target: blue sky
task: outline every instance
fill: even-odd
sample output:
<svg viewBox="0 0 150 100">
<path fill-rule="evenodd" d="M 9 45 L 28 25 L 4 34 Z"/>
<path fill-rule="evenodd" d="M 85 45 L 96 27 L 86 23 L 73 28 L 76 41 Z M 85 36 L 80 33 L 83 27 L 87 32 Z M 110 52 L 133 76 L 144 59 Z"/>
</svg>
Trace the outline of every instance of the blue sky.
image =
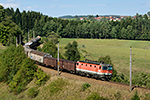
<svg viewBox="0 0 150 100">
<path fill-rule="evenodd" d="M 0 0 L 0 5 L 2 5 L 6 8 L 10 7 L 14 8 L 15 11 L 17 7 L 22 12 L 23 10 L 30 11 L 34 11 L 44 13 L 42 14 L 50 16 L 54 17 L 57 17 L 65 15 L 97 15 L 95 14 L 102 15 L 127 15 L 132 16 L 137 14 L 135 13 L 143 14 L 141 15 L 148 13 L 146 12 L 150 11 L 150 0 Z"/>
</svg>

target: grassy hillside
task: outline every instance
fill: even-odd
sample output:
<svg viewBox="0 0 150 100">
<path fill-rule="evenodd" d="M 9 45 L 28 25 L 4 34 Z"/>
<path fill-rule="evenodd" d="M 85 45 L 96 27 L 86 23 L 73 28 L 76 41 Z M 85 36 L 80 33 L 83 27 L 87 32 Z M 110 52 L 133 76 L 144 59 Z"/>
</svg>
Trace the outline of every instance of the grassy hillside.
<svg viewBox="0 0 150 100">
<path fill-rule="evenodd" d="M 10 92 L 10 91 L 6 84 L 2 83 L 0 83 L 0 100 L 88 100 L 87 98 L 94 92 L 98 93 L 98 95 L 104 98 L 109 98 L 105 100 L 131 100 L 131 99 L 134 95 L 136 90 L 132 90 L 134 91 L 130 93 L 129 90 L 125 89 L 124 88 L 111 85 L 109 86 L 108 84 L 107 86 L 103 84 L 102 85 L 90 84 L 90 88 L 89 86 L 84 92 L 82 89 L 83 84 L 85 84 L 84 82 L 80 81 L 69 80 L 62 77 L 54 76 L 52 76 L 46 83 L 46 84 L 39 87 L 34 83 L 36 81 L 34 80 L 29 84 L 28 85 L 24 91 L 17 95 L 14 94 Z M 145 98 L 149 98 L 150 95 L 149 94 L 150 92 L 146 90 L 138 91 L 138 97 L 139 95 L 142 100 L 149 100 Z M 29 90 L 33 87 L 35 87 L 38 91 L 38 93 L 36 97 L 35 98 L 31 98 L 28 94 Z M 101 99 L 104 100 L 106 99 Z M 94 100 L 93 98 L 92 100 Z M 64 83 L 66 84 L 63 84 Z"/>
<path fill-rule="evenodd" d="M 8 47 L 3 46 L 0 42 L 0 53 L 1 53 Z"/>
<path fill-rule="evenodd" d="M 131 59 L 135 61 L 132 63 L 133 75 L 135 72 L 139 72 L 141 71 L 146 72 L 150 72 L 150 42 L 148 41 L 131 40 L 127 40 L 105 39 L 66 39 L 62 38 L 60 42 L 60 52 L 61 50 L 63 54 L 64 53 L 64 49 L 62 49 L 66 46 L 68 42 L 71 42 L 75 40 L 78 42 L 79 46 L 79 48 L 83 56 L 84 54 L 85 56 L 85 53 L 81 51 L 86 50 L 87 51 L 89 56 L 87 56 L 88 59 L 95 60 L 99 60 L 97 59 L 101 56 L 105 56 L 108 55 L 110 56 L 112 61 L 114 65 L 114 67 L 120 74 L 120 72 L 126 74 L 126 76 L 130 76 L 128 75 L 129 71 L 129 67 L 130 53 L 130 46 L 132 46 L 132 54 L 134 54 Z M 84 60 L 82 56 L 82 59 L 80 60 Z M 83 46 L 84 44 L 84 48 Z"/>
</svg>

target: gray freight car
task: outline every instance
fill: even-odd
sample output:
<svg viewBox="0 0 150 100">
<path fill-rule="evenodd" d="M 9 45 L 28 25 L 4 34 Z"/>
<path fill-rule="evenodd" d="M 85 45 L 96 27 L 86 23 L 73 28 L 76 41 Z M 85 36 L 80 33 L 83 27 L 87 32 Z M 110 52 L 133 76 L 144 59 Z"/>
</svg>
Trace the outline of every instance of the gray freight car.
<svg viewBox="0 0 150 100">
<path fill-rule="evenodd" d="M 53 57 L 48 53 L 46 53 L 34 50 L 30 50 L 32 51 L 28 52 L 28 57 L 31 58 L 31 59 L 41 63 L 44 64 L 44 58 L 47 57 Z"/>
</svg>

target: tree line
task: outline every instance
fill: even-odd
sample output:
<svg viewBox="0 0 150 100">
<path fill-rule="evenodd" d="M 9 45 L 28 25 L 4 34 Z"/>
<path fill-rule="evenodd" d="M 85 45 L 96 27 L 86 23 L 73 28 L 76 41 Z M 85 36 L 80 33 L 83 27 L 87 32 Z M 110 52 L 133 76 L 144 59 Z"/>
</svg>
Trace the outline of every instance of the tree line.
<svg viewBox="0 0 150 100">
<path fill-rule="evenodd" d="M 12 8 L 8 8 L 4 9 L 4 7 L 0 5 L 0 42 L 4 45 L 6 45 L 15 44 L 16 40 L 16 36 L 19 40 L 19 35 L 21 35 L 21 40 L 27 40 L 28 36 L 28 32 L 30 32 L 30 37 L 34 36 L 31 33 L 35 32 L 35 36 L 39 35 L 43 37 L 52 32 L 56 33 L 63 38 L 87 38 L 108 39 L 120 39 L 139 40 L 137 39 L 144 40 L 150 40 L 150 20 L 147 15 L 147 14 L 150 15 L 150 12 L 144 15 L 145 16 L 140 15 L 137 13 L 135 18 L 134 19 L 130 16 L 121 20 L 122 21 L 109 21 L 108 19 L 104 18 L 98 21 L 91 20 L 90 16 L 88 19 L 82 21 L 77 18 L 73 20 L 72 20 L 57 18 L 50 17 L 39 12 L 31 11 L 27 11 L 20 12 L 18 8 L 14 11 L 14 9 Z"/>
</svg>

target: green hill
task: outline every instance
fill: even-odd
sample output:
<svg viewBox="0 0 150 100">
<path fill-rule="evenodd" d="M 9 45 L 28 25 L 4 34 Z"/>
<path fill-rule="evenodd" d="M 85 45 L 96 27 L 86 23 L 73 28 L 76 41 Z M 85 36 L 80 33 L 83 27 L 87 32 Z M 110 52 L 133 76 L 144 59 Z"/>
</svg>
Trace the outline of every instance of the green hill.
<svg viewBox="0 0 150 100">
<path fill-rule="evenodd" d="M 129 65 L 130 57 L 130 46 L 132 46 L 132 54 L 134 54 L 132 57 L 132 64 L 133 74 L 137 72 L 143 72 L 141 71 L 148 73 L 150 72 L 150 52 L 150 43 L 149 41 L 127 40 L 108 39 L 70 39 L 62 38 L 60 41 L 60 52 L 64 53 L 64 49 L 63 48 L 68 44 L 66 43 L 71 42 L 75 40 L 78 42 L 80 51 L 84 57 L 84 55 L 89 55 L 85 57 L 88 59 L 94 60 L 98 60 L 99 56 L 104 56 L 109 55 L 111 58 L 113 65 L 114 63 L 114 68 L 119 72 L 117 73 L 122 73 L 126 75 L 127 76 L 129 76 L 129 69 L 130 63 Z M 87 53 L 86 53 L 82 51 L 87 51 Z M 83 56 L 81 60 L 84 60 Z"/>
<path fill-rule="evenodd" d="M 13 100 L 40 100 L 38 99 L 45 100 L 89 100 L 97 98 L 106 100 L 113 100 L 122 99 L 130 100 L 135 94 L 136 89 L 133 90 L 133 92 L 129 92 L 129 87 L 127 86 L 123 86 L 115 84 L 112 84 L 105 81 L 96 80 L 96 79 L 91 80 L 90 78 L 82 77 L 75 75 L 71 76 L 72 74 L 67 73 L 63 73 L 59 76 L 55 76 L 57 72 L 56 70 L 54 74 L 53 71 L 55 70 L 51 69 L 51 71 L 44 67 L 46 73 L 51 76 L 50 77 L 46 82 L 45 84 L 38 85 L 37 82 L 40 82 L 41 78 L 45 74 L 40 74 L 40 72 L 34 75 L 39 75 L 39 80 L 38 80 L 34 77 L 32 81 L 31 81 L 25 86 L 23 85 L 24 87 L 23 91 L 16 94 L 15 93 L 11 91 L 10 85 L 12 85 L 5 82 L 0 82 L 0 100 L 12 99 Z M 76 40 L 79 44 L 78 48 L 79 48 L 82 56 L 87 55 L 88 55 L 87 58 L 93 60 L 98 60 L 99 57 L 108 55 L 110 56 L 116 70 L 120 73 L 122 73 L 128 76 L 129 70 L 129 66 L 130 48 L 128 47 L 132 46 L 133 48 L 133 59 L 135 60 L 133 64 L 133 73 L 142 71 L 147 72 L 149 71 L 149 51 L 150 42 L 148 41 L 137 41 L 121 40 L 89 39 L 64 39 L 62 38 L 60 42 L 60 50 L 63 54 L 65 52 L 64 48 L 67 44 L 69 42 Z M 138 95 L 142 99 L 147 100 L 150 96 L 150 92 L 149 90 L 137 89 Z M 17 75 L 22 79 L 22 75 L 21 73 Z M 23 83 L 18 81 L 17 80 L 18 84 Z M 89 87 L 88 87 L 84 84 L 89 84 Z M 84 60 L 84 57 L 82 57 L 81 60 Z M 16 83 L 16 80 L 11 82 Z M 15 80 L 15 78 L 16 74 L 13 79 L 14 80 Z M 27 78 L 23 78 L 24 81 Z M 17 90 L 20 89 L 18 86 Z M 53 73 L 53 74 L 52 75 L 49 73 Z M 24 71 L 23 74 L 25 73 Z"/>
</svg>

